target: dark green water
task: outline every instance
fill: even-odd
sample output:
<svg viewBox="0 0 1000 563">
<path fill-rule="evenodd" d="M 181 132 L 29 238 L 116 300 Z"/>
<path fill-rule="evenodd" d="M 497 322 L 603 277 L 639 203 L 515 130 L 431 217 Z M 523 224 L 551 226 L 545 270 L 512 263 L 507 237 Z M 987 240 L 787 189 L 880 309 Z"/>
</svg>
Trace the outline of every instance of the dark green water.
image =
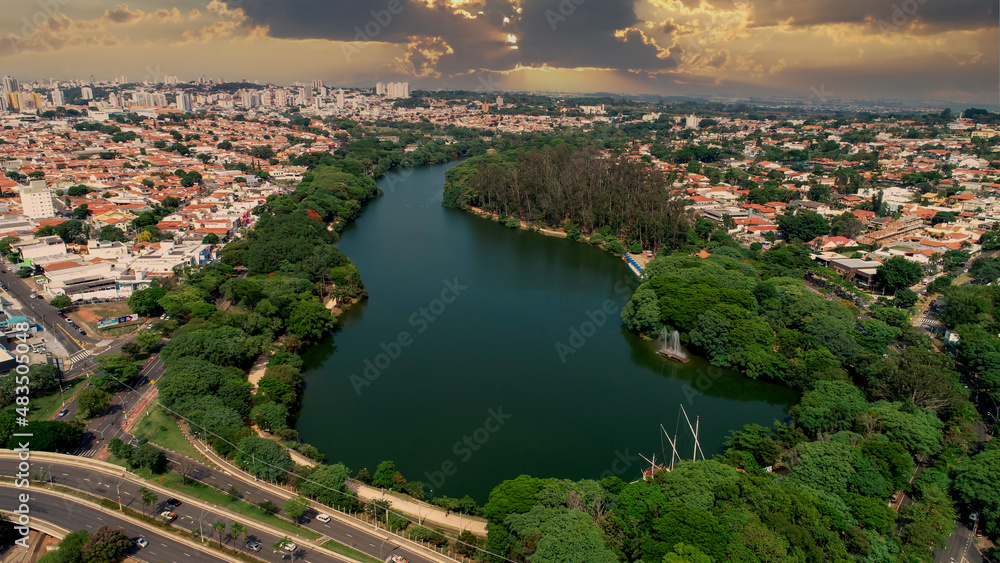
<svg viewBox="0 0 1000 563">
<path fill-rule="evenodd" d="M 706 457 L 719 453 L 725 433 L 752 421 L 766 425 L 781 417 L 797 396 L 790 390 L 717 369 L 697 360 L 683 366 L 662 360 L 652 344 L 623 331 L 618 315 L 636 281 L 622 260 L 587 245 L 517 230 L 440 205 L 444 174 L 449 165 L 407 171 L 383 180 L 385 195 L 368 206 L 358 221 L 344 231 L 340 247 L 359 268 L 371 298 L 344 315 L 335 336 L 305 353 L 307 389 L 298 427 L 303 440 L 318 447 L 330 461 L 341 461 L 355 471 L 391 458 L 406 479 L 421 480 L 438 495 L 471 496 L 482 502 L 497 483 L 524 474 L 575 479 L 617 475 L 628 481 L 638 478 L 644 463 L 637 454 L 662 458 L 660 423 L 673 435 L 678 423 L 679 405 L 683 404 L 693 423 L 700 416 L 700 441 Z M 679 444 L 684 455 L 690 457 L 694 442 L 689 431 L 681 433 Z M 614 311 L 600 322 L 603 305 Z"/>
</svg>

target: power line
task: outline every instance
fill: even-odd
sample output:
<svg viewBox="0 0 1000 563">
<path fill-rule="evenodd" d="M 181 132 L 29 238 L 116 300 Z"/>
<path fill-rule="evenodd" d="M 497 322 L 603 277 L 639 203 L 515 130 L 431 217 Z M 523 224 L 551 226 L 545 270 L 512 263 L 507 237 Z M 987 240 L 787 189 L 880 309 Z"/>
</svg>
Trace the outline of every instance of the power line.
<svg viewBox="0 0 1000 563">
<path fill-rule="evenodd" d="M 169 413 L 185 421 L 193 428 L 200 428 L 205 434 L 209 434 L 229 445 L 236 451 L 252 457 L 255 464 L 259 463 L 322 488 L 349 498 L 352 498 L 360 504 L 365 504 L 358 495 L 337 490 L 305 477 L 300 476 L 289 470 L 272 464 L 263 460 L 256 460 L 255 454 L 247 452 L 223 437 L 210 431 L 202 425 L 196 423 L 184 415 L 163 404 L 158 399 L 154 399 L 155 404 Z M 454 537 L 455 542 L 472 548 L 483 553 L 499 558 L 506 562 L 513 563 L 518 563 L 506 557 L 489 551 L 472 544 L 469 544 Z M 388 516 L 390 512 L 412 524 L 422 527 L 420 523 L 399 512 L 383 506 Z M 135 388 L 113 375 L 103 372 L 109 377 L 135 393 L 139 391 Z M 166 366 L 164 361 L 164 371 L 166 371 Z M 444 532 L 439 532 L 448 537 Z M 376 504 L 373 500 L 371 504 Z"/>
</svg>

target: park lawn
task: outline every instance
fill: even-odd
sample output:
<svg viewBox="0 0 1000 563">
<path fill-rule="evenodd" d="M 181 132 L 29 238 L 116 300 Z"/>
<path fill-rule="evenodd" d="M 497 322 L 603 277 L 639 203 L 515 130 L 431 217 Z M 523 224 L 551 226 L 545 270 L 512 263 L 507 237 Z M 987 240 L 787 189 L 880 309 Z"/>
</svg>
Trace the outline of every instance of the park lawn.
<svg viewBox="0 0 1000 563">
<path fill-rule="evenodd" d="M 55 392 L 44 396 L 31 398 L 29 416 L 29 420 L 36 421 L 42 421 L 50 419 L 53 415 L 63 408 L 63 395 L 57 388 Z M 86 378 L 80 378 L 65 385 L 64 390 L 65 396 L 68 400 L 79 387 L 86 382 Z"/>
<path fill-rule="evenodd" d="M 148 415 L 143 414 L 131 429 L 131 433 L 135 436 L 144 438 L 153 443 L 167 449 L 194 459 L 204 464 L 214 467 L 207 459 L 190 444 L 181 431 L 176 421 L 165 413 L 161 407 L 155 406 L 150 410 Z"/>
<path fill-rule="evenodd" d="M 320 546 L 328 550 L 345 556 L 356 561 L 359 561 L 363 563 L 382 563 L 379 559 L 375 558 L 348 546 L 331 539 Z"/>
</svg>

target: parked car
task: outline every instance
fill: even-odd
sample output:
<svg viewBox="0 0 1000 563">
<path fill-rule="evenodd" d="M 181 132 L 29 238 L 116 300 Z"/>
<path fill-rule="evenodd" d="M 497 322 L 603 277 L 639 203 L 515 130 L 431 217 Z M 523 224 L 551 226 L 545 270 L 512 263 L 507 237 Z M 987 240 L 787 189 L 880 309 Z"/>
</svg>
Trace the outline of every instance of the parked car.
<svg viewBox="0 0 1000 563">
<path fill-rule="evenodd" d="M 323 513 L 317 515 L 316 520 L 320 521 L 321 522 L 327 523 L 331 521 L 331 516 L 327 514 Z"/>
<path fill-rule="evenodd" d="M 82 335 L 86 336 L 86 332 L 81 328 L 78 328 L 78 332 Z"/>
</svg>

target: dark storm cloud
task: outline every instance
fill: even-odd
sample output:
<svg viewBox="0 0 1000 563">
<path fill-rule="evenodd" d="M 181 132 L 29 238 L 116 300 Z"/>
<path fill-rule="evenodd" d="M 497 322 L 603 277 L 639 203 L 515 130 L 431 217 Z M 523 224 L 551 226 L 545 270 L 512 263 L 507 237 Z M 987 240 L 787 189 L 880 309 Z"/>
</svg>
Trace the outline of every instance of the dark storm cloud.
<svg viewBox="0 0 1000 563">
<path fill-rule="evenodd" d="M 503 0 L 485 0 L 460 7 L 478 16 L 472 20 L 443 7 L 429 8 L 423 0 L 295 0 L 226 0 L 231 8 L 242 8 L 252 23 L 269 26 L 271 36 L 279 38 L 318 38 L 336 40 L 374 40 L 407 45 L 413 37 L 441 37 L 455 52 L 444 56 L 437 63 L 438 70 L 446 75 L 481 68 L 504 70 L 518 66 L 587 67 L 644 69 L 670 68 L 673 63 L 656 58 L 656 47 L 644 43 L 638 33 L 628 33 L 626 41 L 615 37 L 615 31 L 638 25 L 632 0 L 523 0 L 521 14 L 516 14 L 510 2 Z M 517 37 L 517 49 L 512 49 L 506 41 L 507 33 Z M 504 17 L 511 19 L 505 26 Z"/>
<path fill-rule="evenodd" d="M 835 23 L 868 24 L 873 31 L 879 31 L 879 23 L 906 26 L 916 34 L 933 33 L 951 30 L 971 30 L 997 27 L 997 0 L 777 0 L 763 1 L 759 0 L 753 3 L 754 11 L 752 26 L 768 26 L 787 21 L 794 26 L 803 26 Z M 733 5 L 728 0 L 712 3 L 718 6 Z"/>
</svg>

